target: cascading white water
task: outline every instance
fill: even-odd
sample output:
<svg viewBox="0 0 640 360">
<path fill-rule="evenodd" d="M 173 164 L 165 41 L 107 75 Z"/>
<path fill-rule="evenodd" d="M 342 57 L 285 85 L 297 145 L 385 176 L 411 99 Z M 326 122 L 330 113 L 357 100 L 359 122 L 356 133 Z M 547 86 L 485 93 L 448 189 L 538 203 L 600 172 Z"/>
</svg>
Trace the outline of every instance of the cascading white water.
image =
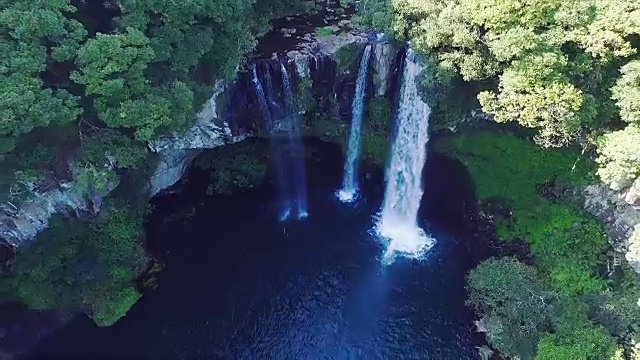
<svg viewBox="0 0 640 360">
<path fill-rule="evenodd" d="M 367 45 L 363 53 L 360 65 L 355 92 L 352 104 L 352 119 L 349 139 L 347 156 L 344 167 L 344 176 L 341 190 L 338 191 L 337 196 L 343 202 L 351 202 L 357 197 L 358 189 L 358 160 L 360 149 L 361 132 L 363 112 L 365 101 L 367 81 L 368 67 L 371 55 L 371 45 Z"/>
<path fill-rule="evenodd" d="M 269 129 L 271 128 L 272 124 L 271 116 L 268 103 L 264 92 L 263 87 L 257 74 L 257 70 L 255 64 L 251 67 L 252 69 L 252 81 L 253 87 L 256 92 L 260 106 L 263 117 Z"/>
<path fill-rule="evenodd" d="M 297 218 L 302 219 L 308 217 L 307 200 L 307 193 L 306 184 L 304 147 L 300 135 L 300 130 L 299 117 L 294 108 L 294 96 L 290 77 L 284 64 L 280 62 L 282 74 L 286 113 L 288 120 L 288 127 L 290 154 L 293 162 L 293 184 L 295 195 L 295 200 L 297 212 Z"/>
<path fill-rule="evenodd" d="M 392 148 L 391 161 L 387 171 L 386 188 L 383 206 L 376 228 L 377 233 L 388 245 L 382 261 L 391 262 L 396 254 L 416 258 L 421 256 L 434 245 L 435 240 L 428 236 L 417 224 L 417 216 L 423 192 L 421 181 L 423 168 L 427 158 L 426 147 L 428 140 L 428 130 L 430 111 L 429 106 L 421 99 L 417 89 L 416 78 L 422 70 L 413 51 L 409 50 L 406 59 L 402 79 L 402 85 L 396 118 L 397 124 L 397 134 Z"/>
</svg>

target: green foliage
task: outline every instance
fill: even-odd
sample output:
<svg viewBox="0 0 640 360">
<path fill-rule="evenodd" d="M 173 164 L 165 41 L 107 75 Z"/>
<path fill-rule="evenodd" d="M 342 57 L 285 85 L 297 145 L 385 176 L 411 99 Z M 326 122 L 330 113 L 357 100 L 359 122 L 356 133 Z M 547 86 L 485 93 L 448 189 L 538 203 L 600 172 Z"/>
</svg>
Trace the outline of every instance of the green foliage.
<svg viewBox="0 0 640 360">
<path fill-rule="evenodd" d="M 383 132 L 387 132 L 389 131 L 392 118 L 392 109 L 390 101 L 384 97 L 374 97 L 367 103 L 365 111 L 367 129 L 372 131 Z"/>
<path fill-rule="evenodd" d="M 235 75 L 236 69 L 244 54 L 253 48 L 256 36 L 266 32 L 269 28 L 268 21 L 276 16 L 305 11 L 306 3 L 289 0 L 271 0 L 267 1 L 233 0 L 211 1 L 189 0 L 178 3 L 165 0 L 150 2 L 143 2 L 132 0 L 118 0 L 125 13 L 119 22 L 122 28 L 133 27 L 147 34 L 151 41 L 150 45 L 156 55 L 154 61 L 165 63 L 177 77 L 187 76 L 199 63 L 204 62 L 214 70 L 216 78 L 230 78 Z M 164 21 L 156 21 L 155 16 L 161 16 Z"/>
<path fill-rule="evenodd" d="M 291 0 L 228 0 L 213 2 L 195 0 L 183 1 L 178 5 L 172 1 L 149 1 L 118 0 L 115 5 L 119 7 L 121 15 L 114 23 L 118 26 L 107 34 L 99 33 L 87 39 L 84 22 L 90 27 L 92 19 L 85 19 L 68 0 L 37 2 L 18 0 L 2 3 L 0 14 L 0 89 L 4 95 L 0 103 L 4 111 L 0 126 L 0 154 L 16 151 L 17 138 L 38 128 L 58 124 L 65 124 L 81 119 L 88 120 L 100 127 L 131 128 L 137 140 L 146 141 L 169 132 L 183 130 L 194 118 L 194 89 L 199 88 L 198 81 L 210 84 L 217 78 L 232 78 L 245 53 L 254 48 L 256 36 L 267 32 L 273 17 L 307 10 L 307 3 Z M 198 67 L 206 67 L 215 78 L 198 78 Z"/>
<path fill-rule="evenodd" d="M 385 164 L 390 154 L 390 142 L 386 134 L 384 134 L 377 132 L 367 132 L 362 135 L 361 143 L 362 151 L 362 160 L 369 163 L 384 167 Z"/>
<path fill-rule="evenodd" d="M 146 90 L 146 81 L 144 73 L 155 54 L 149 45 L 150 40 L 141 32 L 135 29 L 129 28 L 126 33 L 110 35 L 99 34 L 85 43 L 79 51 L 76 60 L 80 72 L 74 72 L 71 76 L 74 81 L 85 86 L 87 94 L 99 96 L 107 103 L 123 101 Z"/>
<path fill-rule="evenodd" d="M 553 320 L 555 316 L 557 298 L 557 294 L 547 289 L 537 276 L 534 269 L 510 258 L 490 259 L 482 263 L 469 273 L 469 285 L 470 296 L 467 302 L 483 315 L 483 321 L 488 327 L 488 339 L 491 345 L 507 356 L 529 359 L 535 354 L 537 344 L 543 333 L 552 329 Z"/>
<path fill-rule="evenodd" d="M 558 359 L 569 360 L 591 360 L 610 359 L 616 351 L 616 343 L 603 328 L 599 327 L 588 326 L 583 328 L 577 328 L 572 332 L 566 336 L 561 336 L 554 334 L 549 334 L 542 338 L 538 346 L 538 352 L 535 360 L 554 360 Z"/>
<path fill-rule="evenodd" d="M 118 185 L 119 178 L 116 172 L 107 166 L 102 166 L 89 163 L 84 164 L 74 164 L 71 169 L 73 173 L 76 182 L 76 186 L 82 194 L 91 194 L 95 191 L 102 193 L 107 193 Z"/>
<path fill-rule="evenodd" d="M 305 112 L 316 111 L 315 107 L 317 106 L 317 101 L 313 95 L 312 86 L 313 84 L 311 79 L 307 77 L 301 77 L 298 83 L 297 83 L 295 100 L 297 103 L 298 110 L 299 108 L 301 112 Z"/>
<path fill-rule="evenodd" d="M 132 140 L 125 135 L 112 129 L 101 129 L 91 136 L 87 137 L 83 140 L 81 156 L 79 162 L 87 164 L 104 164 L 110 159 L 114 160 L 118 168 L 137 168 L 140 163 L 147 157 L 148 151 L 145 144 Z"/>
<path fill-rule="evenodd" d="M 640 60 L 636 60 L 630 62 L 621 68 L 622 75 L 617 81 L 615 85 L 612 89 L 613 98 L 617 100 L 617 104 L 620 109 L 620 117 L 626 122 L 640 124 Z"/>
<path fill-rule="evenodd" d="M 561 303 L 562 311 L 560 315 L 555 320 L 555 329 L 553 333 L 546 334 L 541 340 L 538 346 L 538 353 L 535 359 L 591 359 L 595 360 L 600 359 L 608 359 L 612 358 L 616 350 L 616 342 L 606 330 L 601 326 L 593 324 L 588 318 L 587 308 L 582 302 L 575 298 L 565 297 Z"/>
<path fill-rule="evenodd" d="M 347 138 L 349 129 L 347 124 L 343 122 L 340 118 L 315 114 L 315 116 L 312 121 L 313 127 L 311 133 L 311 135 L 319 137 L 322 141 L 333 142 L 340 144 L 344 148 L 347 144 L 348 139 Z"/>
<path fill-rule="evenodd" d="M 262 155 L 268 151 L 266 146 L 259 140 L 246 140 L 237 144 L 220 147 L 206 152 L 198 156 L 194 162 L 194 165 L 202 169 L 211 170 L 211 177 L 215 191 L 222 194 L 230 194 L 239 189 L 252 188 L 261 184 L 266 175 L 269 160 Z"/>
<path fill-rule="evenodd" d="M 355 1 L 356 0 L 340 0 L 339 2 L 341 7 L 346 8 L 351 6 L 354 5 Z"/>
<path fill-rule="evenodd" d="M 598 323 L 605 327 L 611 334 L 615 334 L 622 343 L 637 343 L 640 339 L 640 314 L 637 303 L 640 298 L 640 280 L 631 267 L 627 265 L 623 265 L 617 272 L 613 278 L 614 284 L 611 290 L 592 295 L 588 298 L 588 302 L 591 317 Z"/>
<path fill-rule="evenodd" d="M 529 141 L 511 136 L 484 132 L 469 135 L 461 135 L 437 146 L 455 154 L 465 163 L 476 183 L 479 198 L 505 198 L 511 206 L 512 215 L 508 218 L 498 220 L 500 236 L 505 239 L 519 238 L 527 240 L 536 259 L 536 265 L 556 287 L 568 293 L 579 294 L 596 291 L 605 287 L 604 282 L 596 277 L 598 266 L 606 262 L 607 240 L 605 232 L 595 220 L 585 217 L 576 210 L 567 205 L 553 203 L 539 195 L 539 186 L 544 185 L 584 185 L 590 175 L 591 164 L 578 154 L 570 151 L 551 151 L 539 148 Z"/>
<path fill-rule="evenodd" d="M 364 161 L 380 166 L 384 166 L 389 155 L 390 149 L 390 142 L 388 136 L 390 129 L 392 117 L 392 110 L 390 101 L 384 97 L 374 97 L 367 103 L 365 111 L 365 120 L 362 131 L 361 148 L 362 146 L 362 157 Z"/>
<path fill-rule="evenodd" d="M 331 27 L 324 27 L 316 29 L 315 33 L 318 38 L 328 37 L 329 36 L 333 35 L 333 31 Z"/>
<path fill-rule="evenodd" d="M 392 0 L 361 0 L 358 5 L 358 11 L 356 19 L 355 18 L 357 24 L 362 27 L 372 28 L 380 30 L 381 32 L 390 33 L 392 26 L 393 17 L 392 12 Z"/>
<path fill-rule="evenodd" d="M 632 124 L 622 130 L 606 134 L 599 139 L 598 144 L 598 156 L 597 161 L 600 165 L 598 173 L 603 182 L 610 184 L 616 190 L 622 189 L 630 185 L 640 174 L 640 125 Z"/>
<path fill-rule="evenodd" d="M 0 103 L 3 113 L 0 123 L 0 137 L 10 139 L 4 141 L 4 152 L 11 150 L 11 139 L 29 132 L 35 128 L 55 124 L 67 123 L 76 119 L 80 113 L 76 97 L 63 89 L 46 87 L 40 76 L 51 64 L 69 59 L 68 55 L 86 35 L 82 25 L 68 16 L 76 10 L 67 0 L 56 0 L 43 2 L 34 7 L 31 1 L 18 0 L 3 4 L 0 10 L 0 91 L 3 95 Z"/>
<path fill-rule="evenodd" d="M 466 165 L 476 183 L 477 194 L 481 199 L 500 198 L 510 206 L 510 214 L 505 217 L 496 214 L 496 223 L 500 237 L 505 240 L 524 239 L 530 244 L 536 272 L 529 270 L 528 274 L 537 281 L 537 285 L 529 285 L 531 278 L 522 279 L 520 265 L 512 264 L 513 260 L 503 259 L 498 261 L 508 262 L 513 269 L 506 269 L 506 265 L 490 260 L 482 264 L 470 274 L 471 303 L 485 315 L 489 333 L 488 337 L 493 346 L 507 355 L 531 358 L 538 352 L 536 359 L 562 358 L 573 359 L 607 359 L 614 353 L 615 342 L 603 327 L 591 322 L 595 320 L 620 337 L 627 336 L 626 324 L 636 319 L 626 313 L 626 304 L 627 291 L 609 294 L 609 283 L 599 275 L 607 260 L 608 244 L 606 235 L 601 225 L 570 206 L 543 198 L 542 193 L 568 185 L 577 186 L 589 183 L 592 165 L 578 154 L 567 150 L 547 150 L 539 148 L 531 141 L 499 133 L 477 132 L 448 138 L 435 145 L 439 151 L 455 155 Z M 524 283 L 526 288 L 536 289 L 538 285 L 554 294 L 556 302 L 544 302 L 552 307 L 550 322 L 543 331 L 538 329 L 519 351 L 514 341 L 526 337 L 517 329 L 506 329 L 514 320 L 503 313 L 491 316 L 486 307 L 517 307 L 525 301 L 519 298 L 501 301 L 490 297 L 478 298 L 479 289 L 492 296 L 503 294 L 506 286 L 516 287 Z M 597 305 L 592 305 L 602 316 L 589 316 L 586 298 L 592 298 Z M 604 316 L 604 308 L 609 309 L 610 318 L 617 326 L 609 325 L 600 319 Z M 517 289 L 507 288 L 510 295 L 525 296 Z M 531 316 L 538 318 L 534 309 Z"/>
<path fill-rule="evenodd" d="M 429 56 L 422 56 L 421 58 L 424 68 L 418 78 L 418 87 L 423 100 L 431 106 L 430 125 L 430 129 L 434 132 L 444 128 L 453 128 L 462 120 L 469 116 L 470 110 L 478 108 L 475 90 L 476 86 L 471 84 L 465 83 L 456 72 L 454 64 L 450 60 L 439 59 L 432 54 Z"/>
<path fill-rule="evenodd" d="M 469 304 L 482 314 L 482 323 L 486 329 L 489 343 L 503 354 L 512 358 L 533 359 L 610 359 L 616 350 L 616 342 L 603 327 L 589 321 L 586 305 L 568 293 L 550 288 L 534 269 L 511 258 L 488 259 L 469 273 Z"/>
<path fill-rule="evenodd" d="M 530 141 L 506 134 L 486 131 L 482 131 L 471 134 L 462 134 L 444 139 L 436 145 L 441 152 L 453 154 L 465 164 L 476 182 L 476 189 L 480 198 L 501 197 L 508 198 L 514 206 L 527 210 L 535 209 L 537 203 L 541 200 L 538 195 L 537 189 L 539 185 L 553 181 L 567 184 L 584 185 L 592 170 L 592 165 L 587 158 L 575 152 L 567 150 L 561 150 L 551 151 L 539 148 Z"/>
<path fill-rule="evenodd" d="M 39 234 L 36 242 L 19 248 L 14 261 L 14 270 L 9 280 L 9 286 L 16 295 L 30 307 L 36 309 L 80 309 L 89 315 L 101 326 L 108 326 L 124 315 L 139 296 L 134 283 L 135 278 L 145 269 L 148 260 L 141 243 L 144 236 L 143 221 L 143 214 L 139 211 L 125 207 L 121 204 L 113 205 L 106 210 L 106 217 L 90 222 L 57 217 L 52 220 L 50 228 Z"/>
<path fill-rule="evenodd" d="M 338 72 L 344 72 L 351 69 L 355 67 L 362 52 L 363 45 L 356 43 L 352 43 L 345 46 L 340 47 L 336 54 L 335 54 Z"/>
</svg>

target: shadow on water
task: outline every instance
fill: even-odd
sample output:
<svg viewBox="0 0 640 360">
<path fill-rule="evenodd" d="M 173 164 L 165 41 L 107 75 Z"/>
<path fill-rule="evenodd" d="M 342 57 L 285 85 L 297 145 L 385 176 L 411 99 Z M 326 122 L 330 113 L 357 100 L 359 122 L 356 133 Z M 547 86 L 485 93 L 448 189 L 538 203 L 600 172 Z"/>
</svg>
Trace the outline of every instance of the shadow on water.
<svg viewBox="0 0 640 360">
<path fill-rule="evenodd" d="M 472 314 L 465 307 L 465 272 L 478 262 L 473 256 L 480 246 L 471 235 L 473 224 L 467 214 L 473 207 L 473 188 L 463 167 L 455 161 L 434 154 L 430 157 L 425 173 L 426 192 L 421 211 L 427 228 L 439 241 L 422 263 L 400 259 L 388 267 L 379 265 L 382 250 L 369 232 L 381 202 L 382 173 L 371 173 L 363 183 L 363 195 L 357 203 L 346 207 L 335 200 L 332 193 L 340 186 L 343 159 L 339 148 L 316 142 L 306 142 L 307 148 L 317 146 L 316 156 L 307 161 L 310 217 L 301 222 L 278 224 L 271 202 L 273 198 L 269 183 L 257 190 L 226 197 L 205 197 L 208 177 L 193 169 L 181 193 L 154 199 L 155 209 L 147 229 L 152 251 L 167 264 L 160 276 L 158 289 L 146 293 L 125 318 L 109 328 L 96 328 L 86 316 L 79 317 L 49 339 L 32 356 L 36 358 L 90 359 L 97 358 L 337 359 L 477 359 L 475 347 L 482 344 L 482 339 L 471 330 Z"/>
</svg>

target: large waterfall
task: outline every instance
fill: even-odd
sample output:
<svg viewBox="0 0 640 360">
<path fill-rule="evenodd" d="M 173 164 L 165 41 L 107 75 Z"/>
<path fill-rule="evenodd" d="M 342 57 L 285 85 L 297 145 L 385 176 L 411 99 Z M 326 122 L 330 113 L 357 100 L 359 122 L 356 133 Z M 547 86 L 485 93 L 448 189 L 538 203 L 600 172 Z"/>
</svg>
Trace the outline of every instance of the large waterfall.
<svg viewBox="0 0 640 360">
<path fill-rule="evenodd" d="M 288 125 L 289 150 L 290 158 L 292 162 L 293 177 L 292 178 L 295 197 L 294 198 L 298 219 L 306 218 L 308 216 L 307 201 L 307 194 L 305 168 L 305 158 L 304 147 L 301 140 L 300 117 L 296 110 L 291 80 L 285 65 L 280 63 L 282 74 L 286 114 Z"/>
<path fill-rule="evenodd" d="M 352 119 L 349 139 L 347 156 L 344 167 L 344 176 L 341 190 L 338 193 L 338 198 L 344 202 L 351 202 L 356 198 L 358 191 L 358 159 L 360 151 L 360 147 L 362 120 L 366 94 L 367 76 L 372 47 L 369 44 L 365 49 L 361 59 L 354 97 L 352 104 Z"/>
<path fill-rule="evenodd" d="M 387 241 L 387 249 L 384 256 L 385 261 L 391 261 L 395 253 L 411 257 L 419 257 L 434 245 L 435 240 L 426 235 L 417 223 L 417 216 L 423 193 L 422 182 L 422 171 L 427 158 L 426 149 L 430 111 L 429 106 L 421 99 L 417 89 L 416 78 L 422 70 L 413 51 L 409 50 L 406 59 L 402 79 L 402 84 L 396 117 L 397 127 L 397 134 L 392 149 L 391 160 L 387 172 L 385 198 L 376 230 L 379 236 Z"/>
</svg>

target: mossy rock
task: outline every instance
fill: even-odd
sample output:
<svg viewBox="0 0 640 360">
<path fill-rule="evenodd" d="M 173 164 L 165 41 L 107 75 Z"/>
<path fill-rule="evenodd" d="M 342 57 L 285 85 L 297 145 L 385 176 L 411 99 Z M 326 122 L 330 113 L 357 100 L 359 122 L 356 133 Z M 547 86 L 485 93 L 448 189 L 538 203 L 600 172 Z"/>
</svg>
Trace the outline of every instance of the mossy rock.
<svg viewBox="0 0 640 360">
<path fill-rule="evenodd" d="M 390 148 L 390 142 L 387 136 L 383 133 L 370 131 L 363 133 L 361 145 L 362 147 L 362 158 L 365 162 L 382 167 L 384 166 L 388 159 Z"/>
<path fill-rule="evenodd" d="M 362 52 L 365 44 L 359 43 L 352 43 L 342 47 L 337 51 L 335 55 L 338 71 L 342 73 L 348 70 L 355 68 Z"/>
<path fill-rule="evenodd" d="M 327 27 L 317 28 L 315 31 L 316 36 L 319 38 L 327 37 L 333 35 L 333 28 L 328 26 Z"/>
</svg>

